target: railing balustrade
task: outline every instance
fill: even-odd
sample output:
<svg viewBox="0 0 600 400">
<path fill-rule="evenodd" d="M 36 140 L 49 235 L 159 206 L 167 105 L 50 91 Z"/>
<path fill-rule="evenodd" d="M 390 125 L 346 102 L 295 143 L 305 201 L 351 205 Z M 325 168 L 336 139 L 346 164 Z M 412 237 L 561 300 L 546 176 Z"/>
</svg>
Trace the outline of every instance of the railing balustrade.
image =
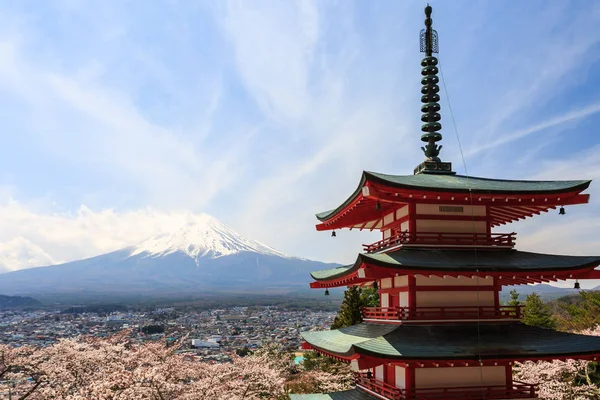
<svg viewBox="0 0 600 400">
<path fill-rule="evenodd" d="M 516 237 L 516 233 L 448 233 L 424 232 L 399 232 L 389 237 L 371 244 L 363 244 L 364 251 L 367 253 L 376 253 L 388 249 L 403 246 L 444 246 L 459 247 L 464 246 L 507 248 L 514 248 Z"/>
<path fill-rule="evenodd" d="M 355 379 L 358 389 L 362 388 L 378 394 L 390 400 L 461 400 L 465 399 L 470 400 L 505 399 L 524 399 L 537 398 L 537 391 L 538 385 L 529 384 L 517 381 L 513 381 L 511 385 L 470 386 L 445 388 L 428 388 L 407 390 L 396 387 L 381 381 L 365 373 L 357 373 Z"/>
<path fill-rule="evenodd" d="M 415 308 L 407 307 L 369 307 L 363 308 L 363 318 L 368 319 L 391 320 L 445 320 L 478 319 L 519 319 L 522 317 L 521 306 L 449 306 L 447 307 L 444 306 L 440 307 L 419 307 Z"/>
</svg>

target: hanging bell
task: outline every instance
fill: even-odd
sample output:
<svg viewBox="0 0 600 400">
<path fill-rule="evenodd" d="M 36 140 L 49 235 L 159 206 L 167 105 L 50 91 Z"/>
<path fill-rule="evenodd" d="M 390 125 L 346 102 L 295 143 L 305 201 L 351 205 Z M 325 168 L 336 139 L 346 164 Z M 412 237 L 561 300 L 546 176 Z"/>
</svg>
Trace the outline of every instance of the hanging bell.
<svg viewBox="0 0 600 400">
<path fill-rule="evenodd" d="M 559 215 L 565 215 L 566 213 L 565 208 L 561 206 L 559 210 Z"/>
<path fill-rule="evenodd" d="M 379 199 L 376 203 L 376 209 L 379 210 L 381 209 L 381 202 L 380 204 Z"/>
<path fill-rule="evenodd" d="M 378 288 L 377 280 L 376 282 L 375 280 L 372 286 L 373 289 L 377 290 Z"/>
<path fill-rule="evenodd" d="M 333 231 L 332 230 L 331 237 L 336 237 L 336 233 L 337 232 Z"/>
<path fill-rule="evenodd" d="M 366 374 L 366 377 L 367 379 L 371 379 L 372 377 L 372 373 L 369 369 Z"/>
<path fill-rule="evenodd" d="M 325 296 L 329 296 L 329 292 L 327 288 L 325 291 Z"/>
<path fill-rule="evenodd" d="M 577 279 L 574 285 L 574 289 L 580 289 L 580 284 Z"/>
</svg>

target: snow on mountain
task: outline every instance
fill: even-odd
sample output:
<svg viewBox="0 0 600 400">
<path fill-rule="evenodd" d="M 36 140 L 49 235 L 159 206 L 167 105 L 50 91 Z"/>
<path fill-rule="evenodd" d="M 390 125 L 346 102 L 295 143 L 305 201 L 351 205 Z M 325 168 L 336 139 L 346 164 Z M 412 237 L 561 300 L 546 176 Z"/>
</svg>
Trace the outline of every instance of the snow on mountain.
<svg viewBox="0 0 600 400">
<path fill-rule="evenodd" d="M 205 214 L 200 214 L 178 230 L 171 233 L 158 235 L 143 242 L 136 246 L 132 247 L 130 256 L 142 255 L 152 257 L 159 257 L 178 252 L 182 252 L 194 259 L 202 257 L 216 258 L 248 251 L 262 254 L 288 258 L 285 254 L 255 240 L 245 237 L 212 216 Z"/>
<path fill-rule="evenodd" d="M 44 265 L 52 265 L 58 263 L 53 258 L 40 247 L 23 237 L 19 236 L 8 241 L 0 243 L 0 272 L 13 271 L 25 268 Z"/>
</svg>

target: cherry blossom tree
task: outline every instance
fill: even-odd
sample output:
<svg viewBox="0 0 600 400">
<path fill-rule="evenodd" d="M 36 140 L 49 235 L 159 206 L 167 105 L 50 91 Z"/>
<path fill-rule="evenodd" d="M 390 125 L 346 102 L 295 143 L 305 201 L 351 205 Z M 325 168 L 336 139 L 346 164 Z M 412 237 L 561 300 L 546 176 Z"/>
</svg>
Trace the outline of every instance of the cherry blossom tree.
<svg viewBox="0 0 600 400">
<path fill-rule="evenodd" d="M 539 362 L 532 362 L 516 363 L 513 370 L 514 374 L 514 379 L 531 384 L 539 384 L 539 398 L 546 400 L 560 400 L 567 399 L 571 400 L 600 399 L 600 389 L 597 384 L 593 381 L 592 376 L 596 369 L 597 363 L 577 360 L 569 360 L 565 361 Z M 596 336 L 600 336 L 600 327 L 579 332 L 581 334 Z"/>
<path fill-rule="evenodd" d="M 177 346 L 166 347 L 162 342 L 134 343 L 125 332 L 107 339 L 89 338 L 65 339 L 50 347 L 40 348 L 25 346 L 16 349 L 5 345 L 0 346 L 0 393 L 10 393 L 13 399 L 42 400 L 53 399 L 76 400 L 90 399 L 99 400 L 186 400 L 199 399 L 232 400 L 281 399 L 284 394 L 285 369 L 280 367 L 286 363 L 280 358 L 275 358 L 266 353 L 260 353 L 244 357 L 233 355 L 230 363 L 197 362 L 182 354 L 177 354 Z"/>
</svg>

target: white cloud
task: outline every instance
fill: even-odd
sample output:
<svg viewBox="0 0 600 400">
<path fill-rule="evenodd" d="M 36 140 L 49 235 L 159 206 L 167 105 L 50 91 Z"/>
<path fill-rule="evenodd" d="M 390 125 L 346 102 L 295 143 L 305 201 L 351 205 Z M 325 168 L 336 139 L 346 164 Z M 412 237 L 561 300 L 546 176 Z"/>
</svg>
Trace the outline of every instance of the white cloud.
<svg viewBox="0 0 600 400">
<path fill-rule="evenodd" d="M 194 215 L 187 212 L 162 212 L 149 208 L 131 211 L 120 212 L 110 209 L 94 211 L 83 205 L 74 213 L 58 213 L 21 204 L 13 200 L 0 206 L 0 263 L 10 270 L 77 260 L 117 250 L 137 244 L 144 240 L 162 233 L 173 231 L 194 220 Z"/>
</svg>

